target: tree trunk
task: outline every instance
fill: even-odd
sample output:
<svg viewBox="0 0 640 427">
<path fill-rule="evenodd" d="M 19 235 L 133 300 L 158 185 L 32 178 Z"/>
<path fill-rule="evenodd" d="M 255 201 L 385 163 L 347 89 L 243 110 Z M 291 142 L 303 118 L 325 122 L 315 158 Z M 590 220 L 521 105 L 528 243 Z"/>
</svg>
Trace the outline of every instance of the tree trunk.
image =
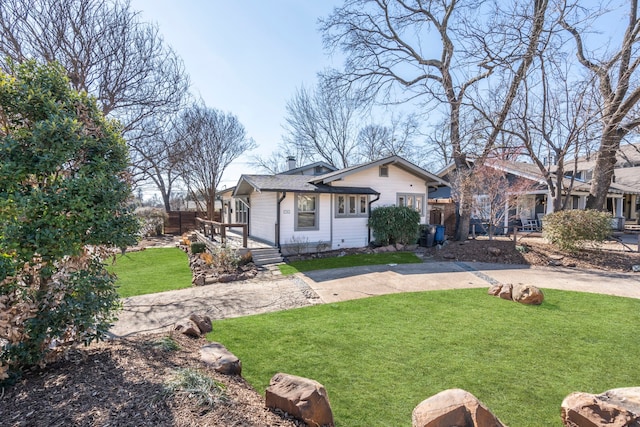
<svg viewBox="0 0 640 427">
<path fill-rule="evenodd" d="M 210 188 L 207 192 L 206 209 L 207 207 L 207 216 L 210 221 L 214 221 L 215 209 L 215 198 L 216 194 L 215 187 L 211 189 Z"/>
<path fill-rule="evenodd" d="M 171 211 L 170 200 L 170 195 L 163 191 L 162 193 L 161 193 L 164 205 L 165 210 L 166 212 L 170 212 Z"/>
<path fill-rule="evenodd" d="M 614 168 L 616 163 L 616 157 L 622 137 L 622 135 L 617 128 L 605 127 L 603 134 L 601 144 L 597 157 L 592 179 L 590 193 L 587 197 L 586 206 L 587 209 L 593 209 L 602 211 L 606 209 L 607 196 L 614 172 Z"/>
<path fill-rule="evenodd" d="M 455 240 L 460 241 L 467 241 L 469 234 L 469 230 L 471 215 L 471 200 L 472 196 L 469 187 L 466 183 L 467 179 L 463 175 L 469 173 L 466 159 L 466 155 L 462 152 L 461 147 L 459 121 L 460 113 L 460 103 L 456 100 L 451 89 L 449 100 L 451 111 L 450 136 L 454 162 L 456 167 L 456 171 L 460 174 L 459 181 L 458 195 L 459 199 L 458 204 L 458 211 L 459 219 L 455 233 Z"/>
</svg>

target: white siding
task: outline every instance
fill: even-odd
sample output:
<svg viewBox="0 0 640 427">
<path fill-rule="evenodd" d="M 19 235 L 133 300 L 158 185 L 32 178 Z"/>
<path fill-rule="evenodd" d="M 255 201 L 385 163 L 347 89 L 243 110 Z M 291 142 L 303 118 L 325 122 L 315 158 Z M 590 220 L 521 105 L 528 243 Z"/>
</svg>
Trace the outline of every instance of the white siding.
<svg viewBox="0 0 640 427">
<path fill-rule="evenodd" d="M 295 242 L 309 242 L 308 252 L 315 252 L 319 243 L 331 244 L 331 221 L 332 203 L 331 196 L 327 194 L 319 194 L 317 210 L 318 214 L 319 225 L 317 230 L 305 230 L 295 231 L 295 208 L 296 194 L 292 192 L 287 192 L 287 195 L 281 204 L 281 230 L 280 243 L 283 248 L 283 252 L 287 252 L 285 248 Z"/>
<path fill-rule="evenodd" d="M 277 198 L 276 192 L 265 192 L 259 193 L 255 192 L 250 195 L 250 223 L 249 230 L 250 236 L 264 240 L 271 244 L 275 244 L 275 233 Z"/>
<path fill-rule="evenodd" d="M 368 218 L 356 217 L 352 218 L 344 217 L 334 218 L 333 237 L 333 242 L 332 249 L 353 248 L 363 247 L 368 245 L 368 240 L 367 235 L 368 229 L 367 224 Z"/>
<path fill-rule="evenodd" d="M 389 165 L 389 177 L 380 177 L 378 167 L 372 167 L 346 177 L 342 180 L 332 182 L 331 185 L 336 186 L 346 186 L 369 187 L 380 193 L 380 199 L 373 203 L 372 208 L 380 206 L 397 205 L 397 194 L 419 194 L 424 196 L 424 205 L 420 223 L 426 223 L 426 215 L 428 211 L 428 196 L 425 181 L 420 178 L 393 165 Z"/>
<path fill-rule="evenodd" d="M 369 187 L 380 193 L 380 198 L 371 205 L 372 208 L 397 204 L 397 194 L 411 194 L 422 195 L 424 204 L 420 222 L 426 224 L 428 209 L 427 202 L 428 198 L 425 181 L 420 178 L 393 165 L 390 165 L 388 177 L 380 177 L 378 167 L 371 167 L 360 172 L 349 175 L 342 180 L 331 182 L 332 186 Z M 367 224 L 368 218 L 357 217 L 353 218 L 334 218 L 333 249 L 352 247 L 362 247 L 368 245 L 368 229 Z M 375 196 L 370 196 L 370 200 L 374 200 Z"/>
</svg>

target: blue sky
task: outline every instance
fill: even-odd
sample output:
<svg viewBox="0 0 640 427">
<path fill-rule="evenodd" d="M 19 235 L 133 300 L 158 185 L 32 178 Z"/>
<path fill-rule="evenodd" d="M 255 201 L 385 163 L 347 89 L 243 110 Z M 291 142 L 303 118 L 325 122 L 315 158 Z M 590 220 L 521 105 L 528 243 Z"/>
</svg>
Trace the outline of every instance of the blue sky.
<svg viewBox="0 0 640 427">
<path fill-rule="evenodd" d="M 131 9 L 141 11 L 143 20 L 157 24 L 165 40 L 183 60 L 191 79 L 193 94 L 202 98 L 208 106 L 235 114 L 245 127 L 249 136 L 255 139 L 260 148 L 250 153 L 268 156 L 277 146 L 281 140 L 286 104 L 300 85 L 311 87 L 317 82 L 316 74 L 329 66 L 336 66 L 323 50 L 317 23 L 318 18 L 327 16 L 340 1 L 294 0 L 183 0 L 131 0 Z M 254 173 L 245 156 L 232 164 L 226 172 L 220 187 L 235 185 L 241 173 Z"/>
</svg>

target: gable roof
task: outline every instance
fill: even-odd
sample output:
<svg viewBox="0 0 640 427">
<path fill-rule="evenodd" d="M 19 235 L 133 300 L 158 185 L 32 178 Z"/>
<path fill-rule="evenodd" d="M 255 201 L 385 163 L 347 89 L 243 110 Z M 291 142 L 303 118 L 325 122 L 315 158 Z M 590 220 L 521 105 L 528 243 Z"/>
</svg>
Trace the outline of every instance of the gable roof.
<svg viewBox="0 0 640 427">
<path fill-rule="evenodd" d="M 258 192 L 267 191 L 284 191 L 341 194 L 359 194 L 378 195 L 377 191 L 369 187 L 332 186 L 332 182 L 366 169 L 386 165 L 393 165 L 423 179 L 428 183 L 439 185 L 450 186 L 447 182 L 412 163 L 398 156 L 392 156 L 363 164 L 336 170 L 319 176 L 292 174 L 287 173 L 295 170 L 288 171 L 284 173 L 273 175 L 242 175 L 234 191 L 233 196 L 247 195 L 254 191 Z M 296 169 L 307 169 L 316 165 L 334 168 L 322 161 Z"/>
<path fill-rule="evenodd" d="M 450 186 L 447 182 L 443 180 L 439 177 L 429 172 L 403 158 L 398 156 L 391 156 L 382 159 L 338 170 L 322 175 L 313 178 L 311 182 L 327 184 L 334 181 L 341 179 L 347 176 L 369 168 L 382 166 L 385 165 L 393 165 L 423 179 L 430 182 L 441 185 Z"/>
<path fill-rule="evenodd" d="M 309 164 L 298 167 L 279 173 L 279 175 L 289 175 L 298 174 L 307 170 L 314 169 L 317 167 L 325 168 L 331 171 L 335 171 L 337 168 L 330 164 L 323 161 L 319 161 Z"/>
<path fill-rule="evenodd" d="M 494 159 L 488 159 L 485 164 L 496 169 L 498 169 L 506 173 L 521 177 L 535 182 L 546 187 L 547 184 L 544 176 L 537 166 L 531 163 Z M 633 171 L 628 174 L 622 173 L 619 182 L 611 183 L 609 189 L 609 193 L 617 194 L 632 193 L 640 193 L 640 187 L 634 188 L 633 183 L 633 178 L 629 179 L 630 176 L 634 176 Z M 590 183 L 575 178 L 571 184 L 571 177 L 563 177 L 563 187 L 566 189 L 572 186 L 572 191 L 588 193 L 590 190 Z M 456 168 L 454 164 L 450 164 L 437 173 L 444 176 Z M 635 168 L 622 168 L 615 170 L 616 178 L 618 178 L 618 172 L 627 169 L 637 169 Z M 555 182 L 555 175 L 552 171 L 553 176 Z M 640 184 L 640 178 L 636 180 Z M 469 162 L 474 163 L 471 159 Z"/>
<path fill-rule="evenodd" d="M 368 187 L 336 187 L 320 183 L 316 184 L 309 181 L 313 178 L 313 176 L 303 175 L 287 175 L 279 174 L 277 175 L 242 175 L 236 188 L 233 194 L 235 196 L 242 195 L 246 195 L 253 191 L 259 192 L 266 191 L 287 191 L 311 193 L 352 194 L 359 194 L 376 195 L 380 193 Z"/>
<path fill-rule="evenodd" d="M 640 143 L 634 144 L 625 144 L 620 146 L 616 153 L 616 163 L 614 167 L 616 169 L 629 167 L 640 166 Z M 592 170 L 595 166 L 597 158 L 597 152 L 588 157 L 585 156 L 578 158 L 578 170 Z"/>
</svg>

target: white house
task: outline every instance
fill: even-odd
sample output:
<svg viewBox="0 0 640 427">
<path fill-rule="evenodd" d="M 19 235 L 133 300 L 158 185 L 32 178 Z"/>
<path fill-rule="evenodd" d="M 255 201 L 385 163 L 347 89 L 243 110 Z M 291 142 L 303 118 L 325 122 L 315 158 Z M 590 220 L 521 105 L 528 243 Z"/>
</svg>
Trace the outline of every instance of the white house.
<svg viewBox="0 0 640 427">
<path fill-rule="evenodd" d="M 227 211 L 222 213 L 224 223 L 247 223 L 250 237 L 281 248 L 284 253 L 296 251 L 309 252 L 321 249 L 333 249 L 361 247 L 370 244 L 371 234 L 367 224 L 371 210 L 378 206 L 390 205 L 411 206 L 420 212 L 421 223 L 427 223 L 429 190 L 448 183 L 401 157 L 392 156 L 377 161 L 338 170 L 327 164 L 320 162 L 298 168 L 291 164 L 289 171 L 274 175 L 242 175 L 234 189 L 223 194 L 223 201 Z"/>
</svg>

